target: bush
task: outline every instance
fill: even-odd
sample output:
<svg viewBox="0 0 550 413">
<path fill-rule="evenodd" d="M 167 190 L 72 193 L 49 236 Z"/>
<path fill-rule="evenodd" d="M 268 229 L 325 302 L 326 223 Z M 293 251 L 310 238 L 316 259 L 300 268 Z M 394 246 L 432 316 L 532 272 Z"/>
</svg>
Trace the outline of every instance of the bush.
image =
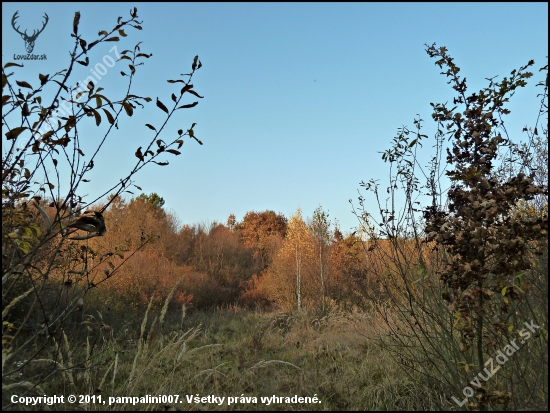
<svg viewBox="0 0 550 413">
<path fill-rule="evenodd" d="M 131 116 L 138 107 L 144 108 L 153 99 L 132 94 L 139 66 L 152 55 L 142 52 L 138 43 L 133 49 L 120 52 L 120 60 L 129 65 L 121 74 L 127 82 L 121 98 L 116 99 L 101 87 L 96 87 L 97 80 L 92 76 L 72 87 L 76 64 L 87 66 L 102 46 L 112 47 L 128 29 L 142 29 L 135 7 L 127 20 L 119 19 L 112 30 L 99 32 L 97 40 L 87 42 L 79 32 L 80 12 L 74 13 L 73 30 L 74 45 L 67 68 L 52 75 L 37 74 L 38 81 L 13 80 L 17 72 L 7 73 L 23 65 L 9 62 L 2 69 L 3 106 L 2 121 L 5 137 L 3 141 L 2 202 L 3 408 L 10 408 L 9 396 L 16 393 L 20 395 L 42 394 L 41 386 L 60 377 L 69 378 L 68 385 L 73 386 L 72 372 L 78 366 L 79 371 L 89 368 L 91 361 L 86 358 L 67 362 L 66 352 L 111 331 L 100 317 L 83 317 L 87 296 L 92 289 L 101 289 L 105 282 L 115 278 L 118 270 L 134 254 L 156 238 L 154 234 L 144 234 L 131 249 L 94 243 L 109 231 L 110 225 L 104 214 L 109 205 L 132 185 L 134 175 L 145 166 L 153 163 L 163 166 L 168 164 L 162 157 L 177 155 L 186 136 L 202 144 L 195 136 L 194 124 L 185 132 L 180 130 L 165 143 L 160 136 L 167 124 L 175 115 L 177 110 L 193 107 L 198 103 L 185 103 L 187 96 L 201 97 L 193 88 L 191 81 L 195 73 L 202 65 L 197 55 L 193 60 L 191 72 L 182 78 L 167 82 L 183 85 L 172 96 L 173 104 L 169 110 L 157 97 L 155 107 L 166 113 L 166 120 L 161 126 L 145 125 L 154 137 L 129 151 L 137 158 L 135 167 L 113 185 L 105 184 L 104 195 L 88 202 L 81 195 L 81 185 L 86 182 L 106 140 L 118 129 L 118 121 L 123 115 Z M 105 133 L 92 156 L 85 158 L 81 145 L 90 120 Z M 38 375 L 27 374 L 26 366 L 37 362 L 44 363 L 44 370 Z M 103 198 L 108 194 L 114 194 L 107 201 Z"/>
<path fill-rule="evenodd" d="M 422 121 L 415 119 L 416 132 L 401 128 L 392 148 L 382 154 L 392 167 L 389 189 L 392 205 L 382 205 L 376 182 L 361 183 L 375 194 L 381 215 L 378 222 L 363 209 L 364 198 L 360 198 L 360 208 L 356 213 L 368 231 L 373 245 L 367 252 L 367 262 L 379 261 L 383 266 L 372 266 L 388 297 L 388 303 L 379 308 L 391 332 L 383 339 L 387 348 L 409 369 L 422 372 L 428 379 L 446 385 L 449 407 L 461 406 L 478 409 L 505 405 L 511 409 L 547 407 L 547 332 L 548 320 L 547 305 L 540 294 L 547 292 L 547 278 L 542 271 L 547 268 L 548 192 L 547 179 L 540 179 L 540 172 L 530 160 L 540 158 L 535 139 L 540 126 L 547 142 L 548 130 L 544 123 L 536 126 L 526 145 L 515 145 L 507 135 L 502 117 L 510 112 L 505 105 L 518 88 L 525 86 L 532 73 L 526 70 L 535 63 L 530 62 L 500 82 L 490 79 L 488 87 L 470 95 L 466 94 L 467 88 L 446 48 L 433 45 L 426 48 L 457 93 L 451 109 L 445 104 L 432 104 L 437 128 L 434 147 L 437 151 L 426 171 L 422 171 L 427 180 L 423 186 L 418 176 L 417 152 L 426 136 L 421 133 Z M 499 351 L 507 348 L 510 361 L 493 376 L 496 370 L 486 370 Z M 399 185 L 405 192 L 405 206 L 400 212 L 394 202 Z M 516 339 L 525 344 L 521 356 L 512 356 L 510 346 Z M 540 115 L 547 114 L 547 84 L 539 82 L 544 89 Z M 432 205 L 420 207 L 421 195 L 427 195 Z M 448 185 L 440 179 L 444 174 L 450 179 L 450 187 L 447 192 L 439 189 Z M 380 237 L 386 237 L 390 250 L 381 249 Z M 447 167 L 439 161 L 445 149 L 447 153 Z M 500 149 L 509 155 L 499 158 Z M 450 141 L 450 148 L 445 148 L 446 141 Z"/>
</svg>

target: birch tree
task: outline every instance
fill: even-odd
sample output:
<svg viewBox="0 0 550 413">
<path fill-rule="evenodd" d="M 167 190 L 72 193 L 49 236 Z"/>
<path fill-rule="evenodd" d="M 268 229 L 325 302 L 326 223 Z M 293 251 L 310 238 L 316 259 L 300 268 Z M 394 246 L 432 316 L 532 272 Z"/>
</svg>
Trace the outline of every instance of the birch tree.
<svg viewBox="0 0 550 413">
<path fill-rule="evenodd" d="M 315 289 L 312 282 L 313 266 L 315 262 L 315 246 L 310 231 L 302 217 L 300 208 L 289 220 L 285 238 L 270 267 L 262 277 L 262 283 L 265 287 L 270 299 L 274 300 L 281 309 L 289 310 L 293 308 L 302 309 L 306 301 L 313 301 L 315 294 Z"/>
<path fill-rule="evenodd" d="M 325 299 L 326 295 L 325 280 L 327 266 L 323 267 L 323 262 L 325 255 L 325 251 L 328 246 L 328 243 L 330 239 L 330 226 L 329 215 L 323 211 L 320 205 L 314 212 L 312 221 L 310 226 L 314 237 L 317 242 L 318 247 L 319 265 L 319 277 L 321 284 L 321 306 L 323 313 L 325 310 Z"/>
</svg>

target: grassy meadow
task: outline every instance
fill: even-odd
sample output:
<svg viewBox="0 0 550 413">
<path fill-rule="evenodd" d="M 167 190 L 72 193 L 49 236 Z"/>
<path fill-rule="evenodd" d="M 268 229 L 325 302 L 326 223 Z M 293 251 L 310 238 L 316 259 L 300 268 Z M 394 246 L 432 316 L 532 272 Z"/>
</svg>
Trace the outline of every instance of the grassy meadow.
<svg viewBox="0 0 550 413">
<path fill-rule="evenodd" d="M 32 396 L 82 394 L 101 396 L 108 403 L 108 397 L 156 395 L 179 395 L 181 403 L 139 404 L 135 406 L 129 403 L 115 404 L 110 407 L 96 402 L 77 406 L 56 405 L 56 409 L 113 410 L 254 410 L 429 410 L 452 407 L 450 397 L 441 399 L 436 388 L 415 374 L 409 374 L 380 347 L 377 337 L 385 329 L 375 313 L 334 311 L 320 318 L 304 312 L 295 314 L 255 311 L 232 308 L 167 315 L 160 328 L 159 317 L 150 309 L 140 326 L 136 323 L 117 329 L 92 323 L 80 325 L 82 330 L 89 326 L 95 331 L 82 340 L 80 347 L 70 348 L 63 342 L 46 351 L 44 355 L 25 366 L 21 374 L 35 376 L 50 371 L 67 369 L 66 374 L 59 374 L 35 390 Z M 262 402 L 261 397 L 295 397 L 317 397 L 320 403 L 276 403 Z M 187 403 L 186 396 L 217 396 L 226 398 L 223 403 Z M 77 360 L 84 360 L 85 368 L 79 369 Z M 228 397 L 235 397 L 234 402 L 228 406 Z M 241 397 L 258 398 L 255 403 Z M 27 410 L 17 404 L 16 409 Z M 83 318 L 89 317 L 84 310 Z"/>
<path fill-rule="evenodd" d="M 539 82 L 541 102 L 534 127 L 524 128 L 527 139 L 516 144 L 509 137 L 502 117 L 511 112 L 504 105 L 533 75 L 532 60 L 500 81 L 493 77 L 485 88 L 471 95 L 446 47 L 425 46 L 457 94 L 452 107 L 432 103 L 437 130 L 432 139 L 421 132 L 423 120 L 415 118 L 413 130 L 403 126 L 381 157 L 388 165 L 388 182 L 383 186 L 373 179 L 364 183 L 352 211 L 359 223 L 355 231 L 344 233 L 321 205 L 307 218 L 299 207 L 290 217 L 271 210 L 247 212 L 240 222 L 232 212 L 224 223 L 182 224 L 176 215 L 164 208 L 165 200 L 156 192 L 127 197 L 135 175 L 146 164 L 169 165 L 156 155 L 179 155 L 184 136 L 199 142 L 192 128 L 178 130 L 177 139 L 166 145 L 158 136 L 176 109 L 193 108 L 197 103 L 178 106 L 185 92 L 201 97 L 189 82 L 202 63 L 194 56 L 191 73 L 167 83 L 185 83 L 171 111 L 157 98 L 156 105 L 167 117 L 161 129 L 145 124 L 156 136 L 135 151 L 136 165 L 117 185 L 92 202 L 84 201 L 78 186 L 94 164 L 69 136 L 86 116 L 101 122 L 100 107 L 110 125 L 119 128 L 112 113 L 131 116 L 136 105 L 153 100 L 129 93 L 136 64 L 130 66 L 128 91 L 122 101 L 111 101 L 88 83 L 86 104 L 78 103 L 78 115 L 59 118 L 59 129 L 35 136 L 58 103 L 71 69 L 61 82 L 40 73 L 41 87 L 34 89 L 25 80 L 12 83 L 4 69 L 21 66 L 10 62 L 3 67 L 3 118 L 11 148 L 3 157 L 2 222 L 2 410 L 161 410 L 165 411 L 216 410 L 548 410 L 548 120 L 548 64 L 538 70 L 547 80 Z M 78 36 L 79 11 L 73 19 L 74 51 L 70 64 L 88 65 L 87 50 L 100 43 L 118 41 L 119 37 L 102 38 L 89 44 Z M 54 194 L 54 183 L 66 178 L 52 154 L 64 151 L 71 174 L 68 195 Z M 51 106 L 39 108 L 42 86 L 52 82 L 61 87 Z M 140 27 L 135 7 L 128 21 L 120 21 L 113 30 L 125 37 L 122 26 Z M 430 163 L 421 168 L 420 150 L 429 138 Z M 120 59 L 150 58 L 137 46 Z M 8 127 L 7 117 L 22 117 L 21 126 Z M 31 89 L 26 97 L 17 88 Z"/>
</svg>

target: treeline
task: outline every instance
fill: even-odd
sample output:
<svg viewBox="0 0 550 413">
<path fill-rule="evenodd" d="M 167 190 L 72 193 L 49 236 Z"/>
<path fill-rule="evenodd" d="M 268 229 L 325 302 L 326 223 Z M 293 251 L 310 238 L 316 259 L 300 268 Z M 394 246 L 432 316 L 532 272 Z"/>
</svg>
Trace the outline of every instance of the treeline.
<svg viewBox="0 0 550 413">
<path fill-rule="evenodd" d="M 273 211 L 250 211 L 238 222 L 233 214 L 229 216 L 226 223 L 180 225 L 175 215 L 164 210 L 164 200 L 155 193 L 148 195 L 143 194 L 127 201 L 120 198 L 113 199 L 104 214 L 107 231 L 105 236 L 88 239 L 86 251 L 93 258 L 89 268 L 95 268 L 93 282 L 102 285 L 90 295 L 114 310 L 145 305 L 152 298 L 155 303 L 162 303 L 177 283 L 171 302 L 172 306 L 198 309 L 234 305 L 292 310 L 300 308 L 323 310 L 339 305 L 348 306 L 365 304 L 365 290 L 375 291 L 376 286 L 366 270 L 366 245 L 356 233 L 344 234 L 328 218 L 328 214 L 319 207 L 311 218 L 304 218 L 299 210 L 289 218 Z"/>
</svg>

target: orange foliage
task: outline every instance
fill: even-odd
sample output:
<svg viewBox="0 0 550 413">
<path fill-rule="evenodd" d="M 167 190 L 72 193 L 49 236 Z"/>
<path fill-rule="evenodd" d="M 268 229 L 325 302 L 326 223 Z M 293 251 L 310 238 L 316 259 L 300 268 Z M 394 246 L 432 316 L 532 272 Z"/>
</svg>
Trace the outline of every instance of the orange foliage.
<svg viewBox="0 0 550 413">
<path fill-rule="evenodd" d="M 266 254 L 253 258 L 254 250 L 243 244 L 241 233 L 215 222 L 207 230 L 203 225 L 193 226 L 186 225 L 178 230 L 175 218 L 165 212 L 162 207 L 148 202 L 147 197 L 139 197 L 126 202 L 116 198 L 104 215 L 108 230 L 106 236 L 93 238 L 89 242 L 90 247 L 97 251 L 108 251 L 108 260 L 98 266 L 92 281 L 97 284 L 108 279 L 104 286 L 120 299 L 121 305 L 142 306 L 154 293 L 157 304 L 164 300 L 178 280 L 183 277 L 175 292 L 173 302 L 201 308 L 236 302 L 253 274 L 261 270 L 261 260 Z M 278 237 L 279 229 L 267 237 L 269 241 Z M 131 254 L 132 258 L 117 268 Z M 146 241 L 152 241 L 143 248 Z"/>
<path fill-rule="evenodd" d="M 286 236 L 281 247 L 275 256 L 268 270 L 260 279 L 259 286 L 265 289 L 269 298 L 275 301 L 280 308 L 287 310 L 304 307 L 312 307 L 321 300 L 321 287 L 318 275 L 318 266 L 315 241 L 302 218 L 300 209 L 298 212 L 290 218 Z"/>
<path fill-rule="evenodd" d="M 234 222 L 234 216 L 227 219 L 231 226 L 234 226 L 235 230 L 240 236 L 245 246 L 254 250 L 254 256 L 260 259 L 262 269 L 266 268 L 269 264 L 274 254 L 279 247 L 282 239 L 286 236 L 287 228 L 287 219 L 281 214 L 276 214 L 272 211 L 257 212 L 251 211 L 244 216 L 243 221 L 236 224 Z"/>
<path fill-rule="evenodd" d="M 156 305 L 161 305 L 181 277 L 173 297 L 171 306 L 203 308 L 238 302 L 242 305 L 268 307 L 274 304 L 285 310 L 322 308 L 321 259 L 326 299 L 334 303 L 363 304 L 366 297 L 379 297 L 381 287 L 395 276 L 395 250 L 388 240 L 365 241 L 353 234 L 344 237 L 337 229 L 326 241 L 320 254 L 319 240 L 312 228 L 306 224 L 299 210 L 288 222 L 282 215 L 267 211 L 260 213 L 248 212 L 242 222 L 237 223 L 233 217 L 226 226 L 215 222 L 207 228 L 203 225 L 177 227 L 175 218 L 165 212 L 161 206 L 150 204 L 145 196 L 128 201 L 115 200 L 104 214 L 107 230 L 106 236 L 89 239 L 87 246 L 98 254 L 90 262 L 97 267 L 89 280 L 108 290 L 112 301 L 123 307 L 144 305 L 154 293 Z M 401 258 L 410 264 L 410 257 L 414 257 L 413 243 L 400 240 Z M 149 240 L 154 241 L 142 248 L 142 244 Z M 400 284 L 398 280 L 393 282 L 397 289 Z M 100 258 L 105 261 L 98 265 Z"/>
</svg>

